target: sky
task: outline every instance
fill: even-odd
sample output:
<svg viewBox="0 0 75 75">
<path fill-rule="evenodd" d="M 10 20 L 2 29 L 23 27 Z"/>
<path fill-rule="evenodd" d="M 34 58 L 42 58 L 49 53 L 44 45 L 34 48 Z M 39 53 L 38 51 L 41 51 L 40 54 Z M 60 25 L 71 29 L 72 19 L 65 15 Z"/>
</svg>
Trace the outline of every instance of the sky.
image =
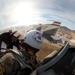
<svg viewBox="0 0 75 75">
<path fill-rule="evenodd" d="M 73 30 L 75 30 L 75 16 L 74 18 L 75 14 L 75 0 L 0 0 L 0 30 L 6 28 L 13 26 L 20 26 L 25 25 L 25 26 L 27 25 L 38 24 L 42 23 L 40 24 L 48 24 L 53 22 L 51 21 L 55 21 L 53 20 L 61 22 L 61 25 L 64 26 L 65 26 Z"/>
</svg>

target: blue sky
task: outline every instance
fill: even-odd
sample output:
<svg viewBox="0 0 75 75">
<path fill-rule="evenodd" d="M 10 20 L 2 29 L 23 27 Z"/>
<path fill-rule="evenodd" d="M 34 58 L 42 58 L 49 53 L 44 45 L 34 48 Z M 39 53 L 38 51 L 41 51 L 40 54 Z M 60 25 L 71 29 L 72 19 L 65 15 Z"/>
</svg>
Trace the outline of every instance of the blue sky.
<svg viewBox="0 0 75 75">
<path fill-rule="evenodd" d="M 47 20 L 54 20 L 59 21 L 63 24 L 62 25 L 66 26 L 71 29 L 75 30 L 75 16 L 74 18 L 75 14 L 75 0 L 0 0 L 0 29 L 6 28 L 12 26 L 24 25 L 37 24 L 41 23 L 43 24 L 50 23 L 52 22 Z"/>
</svg>

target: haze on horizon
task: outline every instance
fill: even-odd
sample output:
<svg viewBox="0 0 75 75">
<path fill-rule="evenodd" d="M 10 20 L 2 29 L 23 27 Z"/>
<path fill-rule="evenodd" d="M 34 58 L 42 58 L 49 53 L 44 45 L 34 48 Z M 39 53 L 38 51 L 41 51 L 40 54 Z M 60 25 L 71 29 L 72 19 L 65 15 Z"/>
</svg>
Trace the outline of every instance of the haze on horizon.
<svg viewBox="0 0 75 75">
<path fill-rule="evenodd" d="M 60 21 L 62 24 L 62 26 L 66 26 L 71 29 L 74 30 L 75 30 L 75 24 L 74 26 L 75 22 L 75 16 L 74 18 L 75 12 L 75 0 L 65 0 L 67 1 L 63 0 L 0 0 L 0 29 L 1 29 L 12 26 L 25 25 L 37 24 L 42 23 L 40 24 L 44 24 L 48 23 L 47 24 L 52 22 L 53 21 L 49 21 L 47 20 L 51 20 Z"/>
</svg>

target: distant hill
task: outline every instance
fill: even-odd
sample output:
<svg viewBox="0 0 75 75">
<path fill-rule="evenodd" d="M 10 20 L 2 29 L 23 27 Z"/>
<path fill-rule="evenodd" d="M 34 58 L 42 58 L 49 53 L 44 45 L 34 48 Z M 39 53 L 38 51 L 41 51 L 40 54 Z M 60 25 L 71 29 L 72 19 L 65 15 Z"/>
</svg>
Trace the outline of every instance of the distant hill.
<svg viewBox="0 0 75 75">
<path fill-rule="evenodd" d="M 69 29 L 68 27 L 62 26 L 61 26 L 58 32 L 58 34 L 63 35 L 63 34 L 67 34 L 68 35 L 67 38 L 70 39 L 75 39 L 75 34 L 74 30 Z"/>
<path fill-rule="evenodd" d="M 64 29 L 75 33 L 75 30 L 72 30 L 65 26 L 61 26 L 59 27 Z"/>
<path fill-rule="evenodd" d="M 75 30 L 71 30 L 74 32 L 75 34 Z"/>
<path fill-rule="evenodd" d="M 65 26 L 60 26 L 60 28 L 64 28 L 63 29 L 71 31 L 70 29 Z"/>
</svg>

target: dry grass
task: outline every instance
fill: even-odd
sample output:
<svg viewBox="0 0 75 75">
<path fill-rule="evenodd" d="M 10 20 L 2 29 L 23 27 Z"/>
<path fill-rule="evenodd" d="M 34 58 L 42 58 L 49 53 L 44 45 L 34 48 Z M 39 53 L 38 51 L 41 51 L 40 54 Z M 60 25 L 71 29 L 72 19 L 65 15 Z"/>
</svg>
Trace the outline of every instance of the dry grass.
<svg viewBox="0 0 75 75">
<path fill-rule="evenodd" d="M 37 56 L 39 60 L 43 60 L 44 58 L 45 57 L 49 54 L 55 50 L 59 50 L 57 49 L 61 48 L 61 46 L 57 44 L 53 44 L 49 42 L 49 41 L 45 39 L 42 45 L 42 46 L 41 50 L 37 53 Z"/>
</svg>

